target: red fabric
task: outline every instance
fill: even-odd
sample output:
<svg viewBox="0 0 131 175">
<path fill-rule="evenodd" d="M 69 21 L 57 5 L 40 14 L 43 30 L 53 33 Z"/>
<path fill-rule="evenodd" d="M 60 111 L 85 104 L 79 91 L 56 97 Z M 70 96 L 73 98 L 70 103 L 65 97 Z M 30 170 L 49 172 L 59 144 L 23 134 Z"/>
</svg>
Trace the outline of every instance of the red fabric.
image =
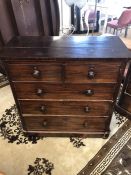
<svg viewBox="0 0 131 175">
<path fill-rule="evenodd" d="M 115 29 L 119 28 L 123 28 L 129 25 L 130 23 L 131 25 L 131 9 L 126 9 L 128 10 L 123 11 L 119 19 L 117 20 L 113 20 L 107 23 L 107 27 L 108 26 Z"/>
<path fill-rule="evenodd" d="M 107 23 L 108 28 L 109 27 L 117 29 L 118 27 L 118 20 L 113 20 Z"/>
</svg>

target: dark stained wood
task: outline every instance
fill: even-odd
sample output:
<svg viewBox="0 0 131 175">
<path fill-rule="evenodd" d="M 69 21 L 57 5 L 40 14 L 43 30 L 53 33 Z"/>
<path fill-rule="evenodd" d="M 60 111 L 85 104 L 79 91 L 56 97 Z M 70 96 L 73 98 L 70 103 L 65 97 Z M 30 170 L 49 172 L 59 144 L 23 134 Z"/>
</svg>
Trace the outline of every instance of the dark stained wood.
<svg viewBox="0 0 131 175">
<path fill-rule="evenodd" d="M 66 136 L 73 135 L 77 136 L 82 135 L 90 137 L 101 137 L 106 138 L 109 136 L 110 128 L 110 122 L 113 110 L 114 103 L 117 97 L 116 92 L 118 89 L 125 66 L 128 60 L 128 51 L 118 37 L 70 37 L 66 38 L 62 37 L 16 37 L 9 42 L 0 53 L 0 57 L 3 61 L 5 65 L 11 85 L 12 90 L 17 104 L 25 132 L 32 134 L 54 136 Z M 125 102 L 126 105 L 131 105 L 128 99 L 129 104 Z"/>
<path fill-rule="evenodd" d="M 63 74 L 60 73 L 64 71 L 64 81 L 64 82 L 69 83 L 90 83 L 94 82 L 97 83 L 101 82 L 112 83 L 117 83 L 118 73 L 120 69 L 121 62 L 110 61 L 108 65 L 106 62 L 98 61 L 100 62 L 92 61 L 87 61 L 84 65 L 83 62 L 79 63 L 78 61 L 74 63 L 73 62 L 65 63 L 64 66 L 64 70 L 63 69 L 63 63 L 47 63 L 27 64 L 18 64 L 10 64 L 8 65 L 8 69 L 11 75 L 13 81 L 34 81 L 53 82 L 61 82 L 62 79 L 63 81 Z M 33 76 L 34 71 L 39 71 L 39 73 L 38 77 Z M 95 72 L 94 73 L 94 77 L 92 78 L 88 75 L 91 71 Z M 20 73 L 19 70 L 23 70 Z M 50 69 L 47 68 L 50 67 Z"/>
<path fill-rule="evenodd" d="M 4 43 L 6 43 L 15 36 L 14 26 L 13 25 L 12 21 L 13 21 L 11 17 L 12 17 L 11 12 L 10 14 L 11 10 L 12 9 L 8 10 L 9 2 L 7 2 L 11 0 L 1 0 L 0 3 L 0 29 L 1 33 Z"/>
<path fill-rule="evenodd" d="M 1 74 L 6 75 L 5 66 L 4 68 L 3 63 L 0 59 L 0 73 L 3 73 Z"/>
<path fill-rule="evenodd" d="M 74 115 L 79 117 L 80 115 L 89 116 L 109 116 L 110 114 L 110 110 L 109 110 L 112 106 L 112 102 L 108 101 L 101 102 L 99 101 L 94 101 L 96 102 L 90 101 L 61 101 L 63 102 L 57 101 L 35 101 L 31 100 L 29 101 L 19 101 L 20 107 L 21 105 L 21 110 L 24 115 L 28 114 L 30 115 L 34 114 L 35 115 L 39 114 L 48 115 L 70 115 Z"/>
<path fill-rule="evenodd" d="M 7 8 L 10 15 L 11 22 L 13 27 L 14 35 L 14 36 L 18 36 L 19 34 L 17 25 L 14 13 L 13 8 L 11 1 L 12 0 L 5 0 L 6 2 Z M 9 41 L 9 40 L 8 39 L 8 41 Z"/>
<path fill-rule="evenodd" d="M 39 0 L 30 0 L 28 4 L 26 1 L 20 4 L 19 0 L 1 0 L 0 3 L 0 46 L 4 45 L 15 36 L 17 35 L 24 36 L 40 36 L 49 35 L 59 35 L 59 27 L 60 23 L 59 18 L 59 13 L 58 4 L 57 0 L 51 2 L 44 0 L 42 0 L 41 4 Z M 0 72 L 4 74 L 5 74 L 5 72 L 2 64 L 0 61 Z M 46 11 L 46 15 L 42 19 L 42 13 Z M 42 4 L 46 5 L 44 10 L 42 5 Z M 51 15 L 51 20 L 50 22 L 50 18 L 47 17 Z"/>
<path fill-rule="evenodd" d="M 57 0 L 29 0 L 30 1 L 22 0 L 24 1 L 16 0 L 1 0 L 0 3 L 0 29 L 4 43 L 6 43 L 10 40 L 15 36 L 34 36 L 55 35 L 59 35 L 60 22 L 59 18 L 60 18 L 58 2 Z"/>
<path fill-rule="evenodd" d="M 24 117 L 24 119 L 27 130 L 35 131 L 39 130 L 37 131 L 61 131 L 71 132 L 75 131 L 80 132 L 87 132 L 91 131 L 95 132 L 99 131 L 103 132 L 106 130 L 105 125 L 108 119 L 107 117 L 91 118 L 81 117 L 76 119 L 75 117 L 71 117 L 67 118 L 66 116 L 62 116 L 58 117 L 59 116 L 54 117 L 50 116 L 46 117 L 47 116 L 39 116 L 35 117 Z"/>
<path fill-rule="evenodd" d="M 105 83 L 111 82 L 115 83 L 116 81 L 117 83 L 118 73 L 120 69 L 121 62 L 110 61 L 109 64 L 106 61 L 105 63 L 101 61 L 97 62 L 90 61 L 88 64 L 88 62 L 84 64 L 79 63 L 67 64 L 66 69 L 67 75 L 66 73 L 66 78 L 68 83 L 89 83 L 93 82 L 98 83 L 107 82 Z"/>
<path fill-rule="evenodd" d="M 37 99 L 50 100 L 50 101 L 54 99 L 54 100 L 58 99 L 57 100 L 65 99 L 69 100 L 73 99 L 78 101 L 85 100 L 113 100 L 113 93 L 116 88 L 116 84 L 106 84 L 108 83 L 102 84 L 98 83 L 84 84 L 64 84 L 66 85 L 60 84 L 38 83 L 26 82 L 28 83 L 20 82 L 15 82 L 14 85 L 15 91 L 17 95 L 18 99 Z M 41 90 L 42 92 L 38 94 L 38 90 Z M 92 94 L 89 93 L 91 90 Z M 23 92 L 23 88 L 24 86 L 24 90 Z"/>
<path fill-rule="evenodd" d="M 59 9 L 58 1 L 56 0 L 51 1 L 53 0 L 40 0 L 40 4 L 41 10 L 42 15 L 43 25 L 45 36 L 52 35 L 52 36 L 55 35 L 59 35 L 60 20 Z"/>
<path fill-rule="evenodd" d="M 0 50 L 2 50 L 2 46 L 3 47 L 5 43 L 4 44 L 4 39 L 3 39 L 1 31 L 0 32 Z"/>
<path fill-rule="evenodd" d="M 118 92 L 118 97 L 116 101 L 115 102 L 115 107 L 116 111 L 120 112 L 120 114 L 124 115 L 128 118 L 131 119 L 131 88 L 130 90 L 131 86 L 131 61 L 128 61 L 127 65 L 126 65 L 124 73 L 122 79 Z"/>
<path fill-rule="evenodd" d="M 131 94 L 131 81 L 130 81 L 127 87 L 126 91 L 130 96 Z"/>
<path fill-rule="evenodd" d="M 128 50 L 124 44 L 119 37 L 115 36 L 109 36 L 111 37 L 103 36 L 73 36 L 73 35 L 69 37 L 63 36 L 42 36 L 44 37 L 38 36 L 34 37 L 30 36 L 16 37 L 12 38 L 12 39 L 6 46 L 6 47 L 21 48 L 28 48 L 32 47 L 36 48 L 41 47 L 39 48 L 47 47 L 45 48 L 49 47 L 68 48 L 81 48 L 81 47 L 86 49 L 86 51 L 94 47 L 95 49 L 99 48 L 103 50 L 100 51 L 102 51 L 106 49 L 111 49 L 110 51 L 112 55 L 115 54 L 115 51 L 119 50 L 120 53 L 124 52 L 127 57 L 127 50 Z M 107 51 L 107 55 L 109 54 Z M 95 53 L 98 54 L 100 53 Z M 122 48 L 122 52 L 121 50 Z"/>
<path fill-rule="evenodd" d="M 34 0 L 29 1 L 29 3 L 25 1 L 21 1 L 21 4 L 20 1 L 16 0 L 11 0 L 16 21 L 19 33 L 22 36 L 34 36 L 39 35 L 39 32 L 37 24 L 37 18 L 34 6 Z"/>
<path fill-rule="evenodd" d="M 101 138 L 105 139 L 105 135 L 107 139 L 109 136 L 110 131 L 108 130 L 105 131 L 95 131 L 97 132 L 89 131 L 83 132 L 77 131 L 79 132 L 75 131 L 68 132 L 62 131 L 44 131 L 44 136 L 47 137 L 67 137 L 65 138 L 70 137 L 74 137 L 85 138 L 89 137 L 87 138 Z M 43 136 L 43 131 L 38 131 L 34 130 L 36 131 L 28 130 L 27 132 L 27 129 L 22 131 L 30 136 Z"/>
<path fill-rule="evenodd" d="M 58 36 L 56 37 L 19 37 L 15 38 L 3 49 L 3 53 L 1 53 L 1 57 L 6 57 L 10 59 L 15 60 L 15 58 L 19 57 L 19 60 L 22 59 L 26 58 L 26 60 L 34 57 L 36 61 L 36 59 L 40 60 L 40 58 L 46 60 L 50 61 L 55 60 L 65 60 L 65 58 L 71 60 L 76 60 L 97 59 L 102 59 L 117 60 L 122 60 L 120 59 L 127 61 L 128 57 L 128 53 L 127 55 L 128 50 L 119 38 L 115 36 L 111 37 L 104 37 L 100 36 L 94 37 L 80 37 L 82 36 L 62 37 Z"/>
<path fill-rule="evenodd" d="M 5 75 L 6 73 L 5 74 L 5 69 L 1 60 L 0 61 L 0 73 L 1 73 Z M 1 51 L 3 44 L 4 46 L 4 41 L 2 37 L 1 32 L 0 33 L 0 49 Z"/>
<path fill-rule="evenodd" d="M 123 94 L 122 100 L 121 100 L 119 105 L 131 114 L 131 95 L 125 94 L 124 96 Z"/>
<path fill-rule="evenodd" d="M 50 29 L 52 21 L 50 15 L 51 17 L 50 13 L 47 12 L 50 12 L 49 1 L 50 0 L 44 0 L 46 1 L 40 0 L 40 4 L 42 17 L 43 24 L 44 34 L 46 36 L 50 35 L 54 32 L 53 31 L 51 27 Z"/>
<path fill-rule="evenodd" d="M 55 35 L 59 35 L 59 28 L 60 20 L 59 9 L 59 5 L 57 0 L 52 0 L 54 1 L 50 0 L 51 14 L 50 12 L 52 19 L 53 33 L 53 37 Z"/>
<path fill-rule="evenodd" d="M 61 68 L 60 64 L 54 64 L 44 63 L 42 64 L 36 64 L 32 65 L 26 64 L 21 65 L 19 64 L 12 64 L 8 65 L 8 70 L 11 76 L 13 81 L 36 81 L 59 82 L 61 81 Z M 39 77 L 35 77 L 33 74 L 36 72 L 34 71 L 38 71 L 40 72 L 38 76 Z M 48 68 L 49 66 L 50 68 L 50 69 Z M 21 70 L 21 72 L 18 71 Z"/>
<path fill-rule="evenodd" d="M 130 73 L 128 80 L 126 88 L 126 92 L 131 96 L 131 75 Z M 130 70 L 131 72 L 131 67 Z"/>
<path fill-rule="evenodd" d="M 37 20 L 37 24 L 39 32 L 39 35 L 44 36 L 45 35 L 44 30 L 44 28 L 42 18 L 42 10 L 44 10 L 43 8 L 41 11 L 40 0 L 36 0 L 38 1 L 34 0 L 34 7 L 36 12 Z M 59 14 L 59 11 L 58 12 Z M 58 28 L 59 28 L 59 27 L 58 26 Z M 55 33 L 55 35 L 56 35 L 56 34 Z"/>
</svg>

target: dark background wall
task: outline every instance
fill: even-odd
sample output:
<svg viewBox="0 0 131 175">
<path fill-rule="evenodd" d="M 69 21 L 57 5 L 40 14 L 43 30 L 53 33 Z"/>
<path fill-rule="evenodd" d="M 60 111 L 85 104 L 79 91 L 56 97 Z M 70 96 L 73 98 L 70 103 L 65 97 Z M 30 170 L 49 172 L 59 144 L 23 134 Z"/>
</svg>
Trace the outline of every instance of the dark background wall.
<svg viewBox="0 0 131 175">
<path fill-rule="evenodd" d="M 56 0 L 0 0 L 0 47 L 7 43 L 10 39 L 16 35 L 25 36 L 44 36 L 51 35 L 51 36 L 55 35 L 59 35 L 60 18 L 59 14 L 59 10 L 58 1 Z M 0 69 L 2 69 L 1 66 Z"/>
</svg>

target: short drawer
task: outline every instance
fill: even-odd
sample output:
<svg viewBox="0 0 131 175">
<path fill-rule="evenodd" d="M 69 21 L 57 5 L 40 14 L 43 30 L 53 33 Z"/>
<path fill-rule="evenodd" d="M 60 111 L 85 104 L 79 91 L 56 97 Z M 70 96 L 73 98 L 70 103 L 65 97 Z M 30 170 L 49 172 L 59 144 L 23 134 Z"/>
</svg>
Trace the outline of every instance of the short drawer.
<svg viewBox="0 0 131 175">
<path fill-rule="evenodd" d="M 14 81 L 33 81 L 56 82 L 60 82 L 61 80 L 61 73 L 62 69 L 60 64 L 50 63 L 45 63 L 43 64 L 8 64 L 8 71 L 13 82 Z"/>
<path fill-rule="evenodd" d="M 90 62 L 82 64 L 81 63 L 77 64 L 74 63 L 66 65 L 66 81 L 72 83 L 89 83 L 94 82 L 98 83 L 107 82 L 105 83 L 113 82 L 117 82 L 118 77 L 120 69 L 120 63 L 118 62 L 114 62 L 112 61 L 108 62 L 103 62 L 99 61 L 101 62 Z"/>
<path fill-rule="evenodd" d="M 35 114 L 52 115 L 73 115 L 80 116 L 78 115 L 93 116 L 107 116 L 111 114 L 111 111 L 110 111 L 112 104 L 112 102 L 108 101 L 100 102 L 102 101 L 87 101 L 89 102 L 81 101 L 38 101 L 32 100 L 34 101 L 19 101 L 21 108 L 22 113 L 26 115 L 27 114 L 32 114 L 37 115 Z"/>
<path fill-rule="evenodd" d="M 26 127 L 28 131 L 57 131 L 72 132 L 70 131 L 79 132 L 84 132 L 88 131 L 91 132 L 100 131 L 104 131 L 106 130 L 106 126 L 108 122 L 109 118 L 104 117 L 94 118 L 89 118 L 83 117 L 77 118 L 73 117 L 59 116 L 61 117 L 56 116 L 52 117 L 52 116 L 32 116 L 28 117 L 24 117 L 24 119 L 25 127 Z"/>
<path fill-rule="evenodd" d="M 113 100 L 113 96 L 116 85 L 116 84 L 74 84 L 54 84 L 36 83 L 23 83 L 17 82 L 13 84 L 15 85 L 14 86 L 17 96 L 18 99 L 59 99 L 57 100 L 63 99 L 90 100 Z"/>
</svg>

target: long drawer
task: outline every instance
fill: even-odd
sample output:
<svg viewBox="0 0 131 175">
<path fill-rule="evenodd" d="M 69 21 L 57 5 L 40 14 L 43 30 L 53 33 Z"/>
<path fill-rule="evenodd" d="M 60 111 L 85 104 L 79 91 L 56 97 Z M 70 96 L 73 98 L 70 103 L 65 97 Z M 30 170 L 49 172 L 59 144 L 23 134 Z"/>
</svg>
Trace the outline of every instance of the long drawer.
<svg viewBox="0 0 131 175">
<path fill-rule="evenodd" d="M 63 99 L 76 99 L 83 100 L 113 100 L 113 94 L 116 87 L 116 84 L 93 84 L 54 84 L 36 83 L 29 83 L 31 82 L 26 83 L 16 82 L 14 85 L 15 91 L 18 99 L 54 99 L 58 100 Z"/>
<path fill-rule="evenodd" d="M 80 116 L 82 117 L 78 118 L 74 117 L 56 116 L 55 117 L 49 116 L 33 116 L 29 117 L 25 117 L 23 118 L 25 125 L 26 129 L 29 131 L 38 131 L 36 130 L 43 131 L 63 131 L 68 132 L 73 131 L 78 132 L 91 131 L 95 132 L 100 131 L 105 131 L 106 129 L 107 124 L 109 120 L 109 118 L 107 117 L 91 118 L 93 117 L 88 118 Z"/>
<path fill-rule="evenodd" d="M 96 83 L 105 82 L 117 82 L 118 75 L 120 68 L 120 62 L 110 61 L 108 65 L 108 62 L 100 61 L 89 61 L 83 62 L 77 61 L 74 63 L 75 62 L 61 63 L 51 63 L 31 64 L 8 64 L 8 69 L 10 76 L 12 79 L 12 81 L 35 81 L 54 82 L 58 82 L 79 83 L 85 83 L 98 82 Z"/>
<path fill-rule="evenodd" d="M 76 115 L 76 117 L 80 115 L 91 116 L 109 116 L 112 111 L 110 111 L 110 110 L 112 106 L 112 102 L 108 101 L 100 102 L 102 101 L 85 101 L 87 102 L 81 101 L 41 101 L 37 100 L 29 101 L 25 101 L 21 100 L 23 101 L 19 101 L 19 105 L 20 103 L 21 110 L 24 115 L 28 114 L 32 115 L 37 115 L 41 114 L 46 115 Z"/>
</svg>

